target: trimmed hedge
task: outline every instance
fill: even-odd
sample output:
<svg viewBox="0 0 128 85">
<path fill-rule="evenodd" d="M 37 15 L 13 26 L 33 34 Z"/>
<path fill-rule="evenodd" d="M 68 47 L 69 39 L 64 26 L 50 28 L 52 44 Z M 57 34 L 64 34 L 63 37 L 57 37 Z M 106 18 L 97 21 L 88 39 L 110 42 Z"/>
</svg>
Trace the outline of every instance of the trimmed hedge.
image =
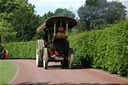
<svg viewBox="0 0 128 85">
<path fill-rule="evenodd" d="M 35 41 L 32 41 L 28 42 L 16 42 L 5 44 L 4 43 L 4 48 L 8 50 L 8 58 L 11 59 L 35 59 L 36 57 L 36 42 Z"/>
<path fill-rule="evenodd" d="M 71 35 L 69 38 L 70 46 L 74 48 L 75 54 L 75 63 L 81 64 L 83 65 L 106 70 L 112 73 L 115 73 L 124 76 L 128 75 L 128 19 L 127 21 L 116 24 L 111 27 L 107 28 L 103 30 L 98 30 L 89 32 L 85 32 L 75 35 Z"/>
</svg>

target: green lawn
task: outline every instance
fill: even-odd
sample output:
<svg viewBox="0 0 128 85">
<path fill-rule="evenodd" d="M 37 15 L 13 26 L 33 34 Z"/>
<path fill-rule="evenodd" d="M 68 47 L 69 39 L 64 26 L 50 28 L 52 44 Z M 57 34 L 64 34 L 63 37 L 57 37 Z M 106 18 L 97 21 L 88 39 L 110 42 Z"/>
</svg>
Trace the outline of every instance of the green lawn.
<svg viewBox="0 0 128 85">
<path fill-rule="evenodd" d="M 8 84 L 13 77 L 14 77 L 16 73 L 16 69 L 17 69 L 15 64 L 8 62 L 4 61 L 0 61 L 0 85 Z"/>
</svg>

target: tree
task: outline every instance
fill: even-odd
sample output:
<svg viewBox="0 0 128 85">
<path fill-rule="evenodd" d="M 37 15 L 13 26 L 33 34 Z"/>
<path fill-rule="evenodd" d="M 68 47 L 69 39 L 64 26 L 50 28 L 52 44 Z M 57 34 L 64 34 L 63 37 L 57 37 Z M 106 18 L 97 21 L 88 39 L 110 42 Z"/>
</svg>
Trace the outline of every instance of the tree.
<svg viewBox="0 0 128 85">
<path fill-rule="evenodd" d="M 83 5 L 85 6 L 81 6 L 78 10 L 78 15 L 80 19 L 79 20 L 78 28 L 82 31 L 86 31 L 96 29 L 102 29 L 104 28 L 106 24 L 111 24 L 111 22 L 115 23 L 115 21 L 117 21 L 124 20 L 126 15 L 125 10 L 125 5 L 124 7 L 121 3 L 117 2 L 116 3 L 114 2 L 108 2 L 105 0 L 86 0 L 86 4 Z M 111 13 L 111 10 L 114 10 L 114 12 Z M 113 9 L 113 7 L 116 9 L 116 10 Z M 114 7 L 113 5 L 114 3 Z M 117 14 L 114 14 L 115 13 Z M 112 21 L 109 21 L 110 20 Z"/>
<path fill-rule="evenodd" d="M 26 41 L 32 40 L 33 36 L 34 37 L 36 33 L 36 28 L 40 25 L 40 21 L 41 21 L 39 16 L 34 14 L 34 6 L 31 5 L 31 4 L 25 3 L 27 4 L 23 6 L 23 5 L 18 9 L 20 10 L 17 10 L 14 14 L 14 18 L 12 22 L 12 24 L 14 28 L 17 32 L 17 37 L 18 41 L 25 41 L 28 40 Z"/>
<path fill-rule="evenodd" d="M 57 16 L 66 16 L 70 17 L 75 18 L 75 14 L 71 11 L 65 8 L 65 9 L 58 8 L 58 10 L 57 8 L 54 14 Z"/>
<path fill-rule="evenodd" d="M 17 4 L 16 3 L 15 4 L 16 0 L 0 0 L 0 20 L 4 19 L 3 20 L 11 21 L 14 15 L 14 13 L 17 8 Z"/>
<path fill-rule="evenodd" d="M 3 20 L 1 21 L 0 22 L 0 43 L 6 43 L 14 41 L 16 41 L 16 31 L 12 29 L 12 27 L 11 23 L 6 22 L 8 21 Z"/>
<path fill-rule="evenodd" d="M 60 8 L 59 8 L 55 10 L 54 14 L 57 14 L 55 15 L 62 13 L 64 9 Z"/>
<path fill-rule="evenodd" d="M 0 0 L 0 21 L 5 20 L 6 22 L 11 24 L 13 30 L 15 30 L 17 32 L 16 37 L 19 40 L 17 41 L 22 41 L 31 40 L 34 36 L 36 33 L 36 29 L 39 25 L 41 20 L 39 16 L 35 14 L 35 11 L 34 10 L 35 6 L 29 3 L 28 4 L 28 0 Z"/>
<path fill-rule="evenodd" d="M 86 4 L 85 5 L 80 7 L 78 10 L 78 14 L 80 18 L 79 23 L 78 25 L 81 30 L 83 31 L 87 30 L 91 30 L 94 29 L 96 24 L 102 22 L 104 25 L 105 21 L 105 20 L 101 18 L 103 18 L 103 14 L 105 10 L 106 6 L 106 0 L 86 0 Z M 82 24 L 84 21 L 86 23 Z M 82 21 L 82 23 L 80 22 Z"/>
<path fill-rule="evenodd" d="M 105 12 L 104 17 L 106 19 L 107 23 L 108 23 L 112 24 L 120 21 L 125 20 L 126 16 L 126 12 L 125 8 L 126 8 L 123 4 L 119 2 L 114 1 L 112 2 L 108 2 L 108 5 Z"/>
<path fill-rule="evenodd" d="M 13 41 L 17 40 L 16 39 L 16 31 L 13 30 L 13 27 L 11 23 L 10 23 L 13 18 L 14 14 L 15 9 L 16 11 L 16 6 L 17 6 L 15 2 L 14 1 L 16 0 L 12 1 L 14 0 L 0 0 L 0 42 L 5 43 Z"/>
<path fill-rule="evenodd" d="M 50 17 L 55 15 L 53 12 L 49 11 L 50 12 L 46 13 L 41 17 L 42 21 L 43 22 L 49 18 Z"/>
<path fill-rule="evenodd" d="M 53 12 L 49 11 L 49 12 L 44 14 L 42 17 L 42 22 L 43 22 L 50 17 L 55 16 L 66 16 L 70 17 L 75 18 L 75 14 L 71 11 L 67 9 L 65 9 L 59 8 L 54 11 L 56 12 Z"/>
</svg>

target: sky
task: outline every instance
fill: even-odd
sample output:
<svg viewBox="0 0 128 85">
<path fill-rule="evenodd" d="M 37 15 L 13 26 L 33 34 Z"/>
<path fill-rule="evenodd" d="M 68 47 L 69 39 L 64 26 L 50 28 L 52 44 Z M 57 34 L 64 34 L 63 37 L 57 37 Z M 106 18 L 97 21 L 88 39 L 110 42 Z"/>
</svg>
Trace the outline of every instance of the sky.
<svg viewBox="0 0 128 85">
<path fill-rule="evenodd" d="M 35 5 L 36 9 L 35 7 L 36 14 L 38 14 L 42 16 L 42 14 L 43 16 L 45 12 L 46 13 L 50 11 L 54 12 L 57 8 L 66 8 L 71 11 L 73 11 L 77 16 L 77 11 L 79 8 L 79 6 L 80 8 L 83 4 L 84 6 L 85 0 L 28 0 L 29 2 L 30 3 L 34 5 Z M 121 2 L 127 7 L 127 12 L 128 10 L 128 0 L 118 0 Z M 109 1 L 113 1 L 111 0 L 106 0 Z"/>
</svg>

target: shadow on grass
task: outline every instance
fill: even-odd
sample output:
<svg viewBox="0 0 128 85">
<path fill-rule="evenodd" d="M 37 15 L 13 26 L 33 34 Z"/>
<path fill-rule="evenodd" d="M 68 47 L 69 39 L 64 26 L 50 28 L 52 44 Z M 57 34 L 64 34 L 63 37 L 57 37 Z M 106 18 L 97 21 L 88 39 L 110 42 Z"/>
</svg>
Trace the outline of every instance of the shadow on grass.
<svg viewBox="0 0 128 85">
<path fill-rule="evenodd" d="M 82 83 L 78 84 L 68 83 L 60 83 L 52 84 L 49 82 L 43 82 L 45 83 L 41 82 L 34 83 L 28 82 L 23 82 L 25 83 L 12 84 L 15 85 L 128 85 L 128 83 L 126 84 L 113 84 L 115 83 L 111 84 L 105 84 L 91 83 Z M 6 83 L 6 85 L 7 85 L 7 84 Z M 10 85 L 11 85 L 11 84 L 10 83 Z"/>
</svg>

